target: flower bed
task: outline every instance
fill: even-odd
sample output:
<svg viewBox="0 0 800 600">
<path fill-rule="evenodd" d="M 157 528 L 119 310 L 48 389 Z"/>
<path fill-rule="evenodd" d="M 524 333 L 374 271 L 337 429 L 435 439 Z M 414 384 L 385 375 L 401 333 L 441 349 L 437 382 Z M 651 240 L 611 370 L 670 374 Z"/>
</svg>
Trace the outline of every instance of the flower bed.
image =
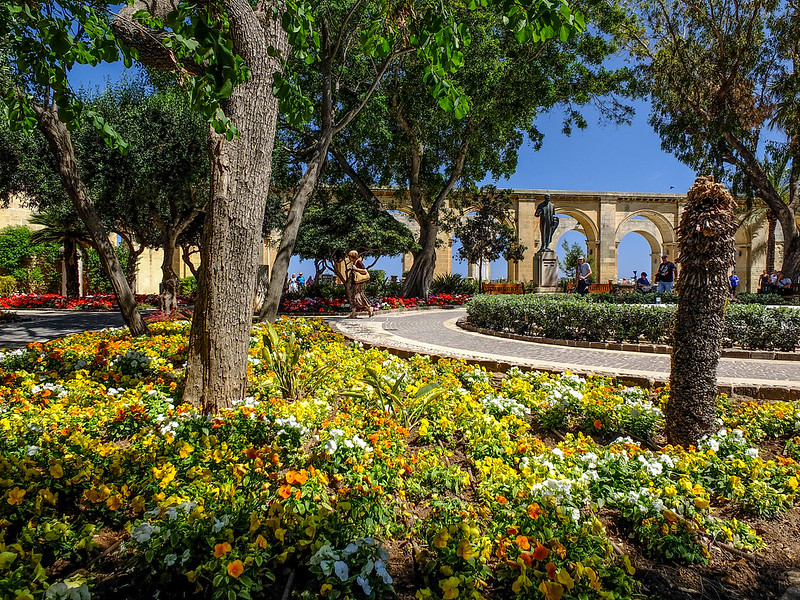
<svg viewBox="0 0 800 600">
<path fill-rule="evenodd" d="M 69 298 L 54 294 L 14 294 L 7 297 L 0 297 L 0 308 L 7 309 L 38 309 L 81 310 L 116 310 L 116 298 L 112 295 L 106 295 L 86 296 L 78 298 Z M 136 294 L 136 300 L 139 305 L 152 306 L 159 306 L 159 296 L 155 294 Z M 189 298 L 179 298 L 179 303 L 184 305 L 189 302 Z"/>
<path fill-rule="evenodd" d="M 529 295 L 525 296 L 480 295 L 473 298 L 467 305 L 468 321 L 478 327 L 536 337 L 572 340 L 659 343 L 670 343 L 672 327 L 676 306 L 638 305 L 623 305 L 591 302 L 572 296 Z M 800 310 L 780 307 L 770 308 L 759 305 L 739 305 L 731 303 L 726 310 L 723 344 L 727 347 L 739 347 L 751 350 L 771 350 L 794 351 L 800 343 Z"/>
<path fill-rule="evenodd" d="M 442 294 L 430 296 L 426 299 L 417 298 L 385 297 L 374 300 L 372 306 L 378 310 L 385 310 L 403 308 L 412 308 L 424 306 L 434 306 L 461 305 L 467 302 L 473 296 L 460 294 Z M 297 314 L 310 313 L 325 314 L 349 312 L 350 308 L 349 302 L 343 298 L 301 298 L 303 299 L 284 300 L 281 304 L 280 312 L 287 314 Z"/>
<path fill-rule="evenodd" d="M 282 320 L 274 331 L 262 325 L 252 328 L 249 397 L 210 417 L 181 402 L 182 370 L 188 350 L 189 321 L 153 322 L 151 338 L 131 338 L 122 328 L 75 336 L 0 354 L 0 597 L 21 598 L 98 597 L 278 598 L 290 587 L 297 598 L 388 598 L 396 587 L 417 598 L 632 598 L 639 587 L 629 557 L 615 551 L 606 528 L 609 514 L 640 551 L 667 561 L 706 562 L 712 540 L 747 553 L 764 545 L 746 523 L 718 515 L 720 506 L 733 507 L 739 514 L 771 516 L 789 509 L 796 500 L 799 467 L 791 457 L 762 458 L 754 442 L 779 434 L 788 438 L 800 434 L 800 403 L 769 405 L 720 403 L 720 431 L 695 449 L 648 450 L 629 436 L 649 440 L 660 430 L 665 392 L 651 396 L 641 389 L 617 387 L 607 380 L 511 371 L 497 390 L 484 370 L 457 361 L 403 360 L 378 350 L 347 344 L 317 320 Z M 538 433 L 554 428 L 566 434 L 565 441 L 549 448 Z M 413 556 L 416 576 L 399 567 Z"/>
</svg>

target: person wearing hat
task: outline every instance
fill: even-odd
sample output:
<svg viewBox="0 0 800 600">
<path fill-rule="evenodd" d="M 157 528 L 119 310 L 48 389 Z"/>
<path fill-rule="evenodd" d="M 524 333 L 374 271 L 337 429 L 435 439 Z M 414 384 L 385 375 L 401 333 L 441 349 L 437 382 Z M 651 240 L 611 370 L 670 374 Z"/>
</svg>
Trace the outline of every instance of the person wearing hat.
<svg viewBox="0 0 800 600">
<path fill-rule="evenodd" d="M 355 282 L 355 274 L 367 275 L 369 274 L 359 254 L 356 250 L 350 250 L 345 263 L 345 268 L 347 280 L 349 285 L 345 287 L 350 288 L 350 303 L 351 309 L 350 318 L 357 318 L 357 310 L 367 310 L 369 318 L 373 316 L 373 309 L 364 291 L 364 282 L 358 283 Z"/>
<path fill-rule="evenodd" d="M 673 290 L 674 281 L 677 274 L 677 269 L 674 263 L 668 260 L 668 254 L 662 254 L 662 262 L 659 267 L 654 280 L 658 283 L 657 293 L 671 293 Z"/>
<path fill-rule="evenodd" d="M 302 288 L 305 286 L 305 277 L 304 277 L 302 272 L 300 272 L 297 278 L 297 282 L 299 287 Z"/>
<path fill-rule="evenodd" d="M 647 277 L 647 272 L 642 271 L 639 277 L 635 283 L 635 287 L 636 291 L 644 293 L 651 291 L 651 285 Z"/>
<path fill-rule="evenodd" d="M 577 273 L 577 278 L 575 292 L 582 295 L 588 294 L 588 288 L 591 283 L 591 276 L 592 272 L 591 267 L 585 260 L 585 256 L 581 256 L 578 258 Z"/>
</svg>

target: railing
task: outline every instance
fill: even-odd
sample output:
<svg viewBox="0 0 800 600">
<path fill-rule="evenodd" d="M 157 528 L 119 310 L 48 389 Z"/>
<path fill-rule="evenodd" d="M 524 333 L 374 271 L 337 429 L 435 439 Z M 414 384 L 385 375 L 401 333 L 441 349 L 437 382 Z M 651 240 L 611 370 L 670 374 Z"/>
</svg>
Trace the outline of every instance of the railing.
<svg viewBox="0 0 800 600">
<path fill-rule="evenodd" d="M 524 294 L 524 284 L 520 283 L 506 283 L 502 284 L 482 283 L 482 289 L 483 293 L 488 294 Z"/>
</svg>

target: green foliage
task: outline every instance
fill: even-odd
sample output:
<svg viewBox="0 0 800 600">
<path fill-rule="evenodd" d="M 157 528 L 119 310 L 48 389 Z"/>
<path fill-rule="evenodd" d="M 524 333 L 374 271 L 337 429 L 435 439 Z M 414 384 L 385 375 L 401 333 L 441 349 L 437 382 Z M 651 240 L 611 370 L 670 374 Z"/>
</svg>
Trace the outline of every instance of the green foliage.
<svg viewBox="0 0 800 600">
<path fill-rule="evenodd" d="M 197 280 L 193 275 L 188 277 L 180 279 L 180 294 L 184 296 L 193 296 L 197 291 Z"/>
<path fill-rule="evenodd" d="M 583 256 L 592 268 L 594 265 L 594 258 L 588 258 L 588 252 L 585 246 L 582 246 L 576 242 L 569 245 L 566 240 L 562 240 L 561 248 L 566 252 L 563 260 L 559 260 L 559 268 L 565 273 L 567 277 L 573 279 L 577 277 L 577 269 L 579 257 Z"/>
<path fill-rule="evenodd" d="M 514 229 L 507 223 L 512 217 L 512 205 L 509 190 L 498 190 L 494 185 L 488 185 L 473 193 L 464 195 L 460 204 L 467 205 L 478 211 L 461 218 L 456 224 L 454 234 L 462 242 L 458 252 L 459 258 L 480 266 L 485 262 L 490 262 L 503 256 L 508 260 L 522 260 L 526 247 L 520 243 Z"/>
<path fill-rule="evenodd" d="M 383 373 L 368 366 L 366 372 L 360 377 L 361 389 L 343 394 L 357 398 L 369 406 L 374 406 L 376 410 L 388 410 L 395 415 L 398 421 L 408 429 L 415 427 L 426 412 L 428 405 L 447 392 L 446 388 L 441 388 L 438 383 L 429 383 L 420 387 L 411 393 L 406 392 L 406 374 Z"/>
<path fill-rule="evenodd" d="M 459 274 L 443 274 L 434 278 L 429 289 L 431 294 L 472 294 L 477 293 L 477 282 L 473 280 L 464 278 Z"/>
<path fill-rule="evenodd" d="M 591 302 L 570 296 L 534 295 L 520 296 L 475 296 L 467 306 L 467 314 L 470 322 L 480 327 L 531 336 L 570 340 L 660 343 L 670 343 L 675 306 L 625 305 Z M 773 350 L 792 351 L 800 345 L 800 314 L 794 309 L 768 308 L 757 305 L 743 306 L 730 304 L 725 315 L 724 346 L 756 350 Z"/>
<path fill-rule="evenodd" d="M 49 96 L 58 108 L 58 116 L 71 130 L 85 123 L 97 130 L 109 146 L 125 151 L 127 145 L 105 118 L 87 107 L 76 97 L 68 80 L 68 73 L 79 64 L 95 65 L 118 60 L 121 51 L 130 62 L 131 54 L 119 45 L 110 29 L 109 16 L 111 3 L 102 1 L 90 3 L 68 0 L 56 3 L 33 4 L 15 0 L 0 5 L 0 39 L 4 39 L 4 50 L 10 77 L 0 83 L 0 110 L 13 128 L 31 132 L 38 126 L 33 104 L 41 101 L 44 90 L 49 90 Z"/>
<path fill-rule="evenodd" d="M 349 250 L 356 249 L 364 257 L 395 256 L 404 252 L 410 252 L 418 247 L 409 229 L 385 211 L 380 211 L 369 203 L 351 186 L 339 186 L 332 190 L 319 190 L 305 210 L 294 250 L 302 259 L 324 260 L 331 271 L 336 262 L 343 260 Z"/>
<path fill-rule="evenodd" d="M 314 390 L 323 382 L 325 376 L 334 368 L 333 364 L 319 366 L 310 372 L 303 372 L 304 350 L 292 331 L 284 340 L 270 323 L 265 326 L 266 333 L 263 337 L 264 348 L 262 352 L 262 360 L 267 368 L 274 372 L 278 388 L 285 399 L 292 400 L 298 400 Z"/>
<path fill-rule="evenodd" d="M 89 294 L 114 294 L 113 287 L 103 267 L 98 254 L 93 248 L 88 248 L 84 250 L 83 260 L 84 268 L 84 275 Z M 129 262 L 132 258 L 125 245 L 119 245 L 114 248 L 116 254 L 124 271 L 129 273 Z"/>
<path fill-rule="evenodd" d="M 17 288 L 17 280 L 12 276 L 0 276 L 0 296 L 8 296 L 15 292 Z"/>
<path fill-rule="evenodd" d="M 51 243 L 37 243 L 33 238 L 32 233 L 26 226 L 9 226 L 0 231 L 0 269 L 5 270 L 16 282 L 15 289 L 26 292 L 32 293 L 55 292 L 60 277 L 60 257 L 57 244 Z"/>
</svg>

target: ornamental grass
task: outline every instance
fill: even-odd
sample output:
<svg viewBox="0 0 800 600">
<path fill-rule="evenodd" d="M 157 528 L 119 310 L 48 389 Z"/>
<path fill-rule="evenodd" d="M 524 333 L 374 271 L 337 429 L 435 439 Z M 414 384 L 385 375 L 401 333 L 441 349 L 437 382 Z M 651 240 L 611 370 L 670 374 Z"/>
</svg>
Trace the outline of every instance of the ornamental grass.
<svg viewBox="0 0 800 600">
<path fill-rule="evenodd" d="M 609 380 L 510 371 L 498 386 L 484 370 L 460 361 L 398 358 L 381 351 L 347 343 L 318 320 L 286 319 L 277 323 L 278 339 L 265 344 L 266 327 L 252 328 L 249 395 L 219 414 L 207 415 L 180 401 L 190 322 L 168 321 L 151 324 L 152 338 L 131 338 L 124 328 L 83 334 L 0 354 L 0 597 L 5 598 L 317 598 L 547 598 L 635 598 L 642 589 L 629 551 L 673 564 L 701 564 L 723 552 L 756 553 L 764 543 L 743 518 L 771 518 L 793 507 L 798 487 L 797 463 L 789 456 L 763 456 L 756 442 L 786 440 L 790 456 L 800 445 L 800 405 L 796 401 L 766 406 L 720 399 L 717 432 L 694 448 L 658 447 L 668 391 L 620 387 Z M 324 377 L 303 393 L 287 392 L 265 352 L 288 342 L 301 353 L 290 365 L 300 380 L 331 364 Z M 612 533 L 626 531 L 624 548 Z"/>
</svg>

